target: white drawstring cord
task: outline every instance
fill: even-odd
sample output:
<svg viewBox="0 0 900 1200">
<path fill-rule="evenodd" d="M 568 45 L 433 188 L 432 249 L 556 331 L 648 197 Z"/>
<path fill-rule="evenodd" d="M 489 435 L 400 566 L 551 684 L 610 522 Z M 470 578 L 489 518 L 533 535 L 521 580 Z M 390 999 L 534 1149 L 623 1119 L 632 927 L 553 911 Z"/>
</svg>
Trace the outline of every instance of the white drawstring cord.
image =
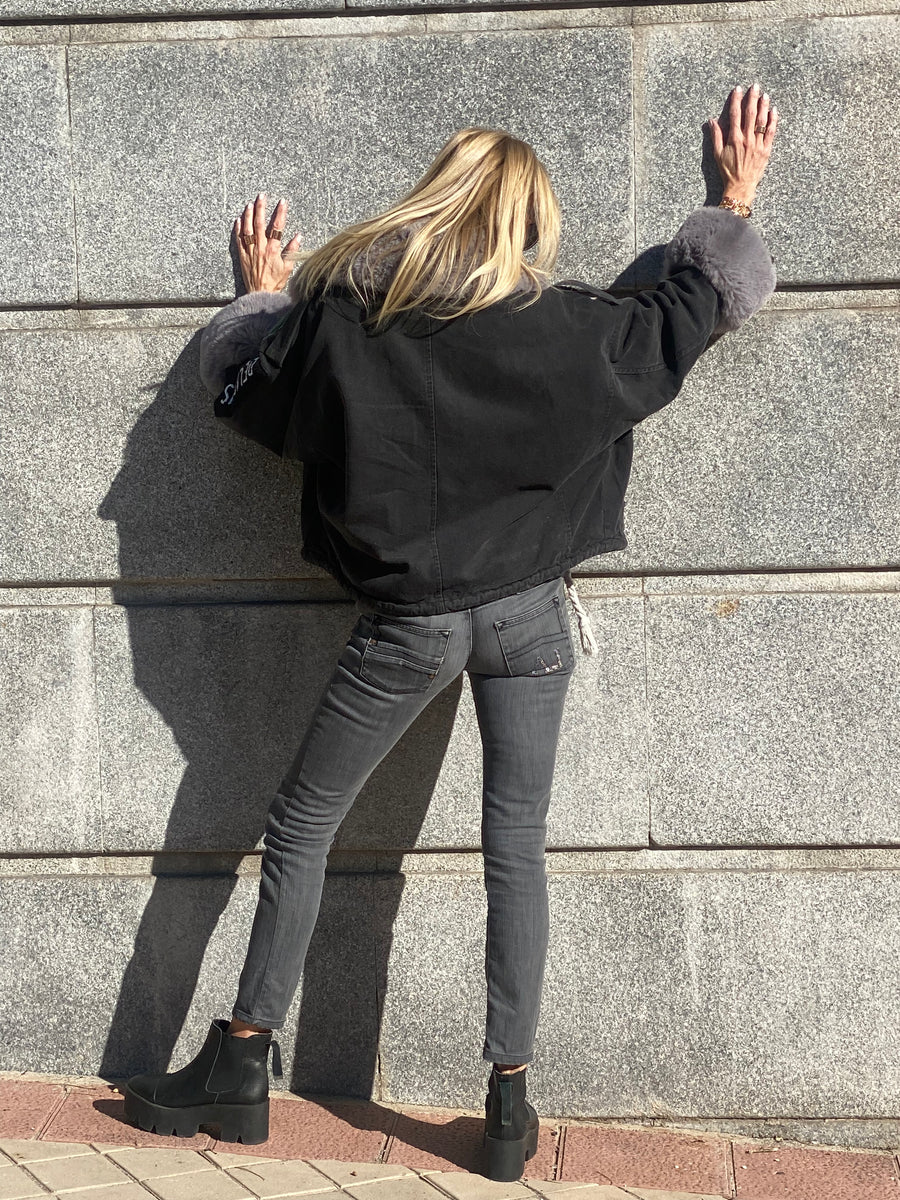
<svg viewBox="0 0 900 1200">
<path fill-rule="evenodd" d="M 579 630 L 580 639 L 583 651 L 590 656 L 598 652 L 598 645 L 591 626 L 589 616 L 578 595 L 574 581 L 570 571 L 564 573 L 565 590 L 576 614 Z"/>
</svg>

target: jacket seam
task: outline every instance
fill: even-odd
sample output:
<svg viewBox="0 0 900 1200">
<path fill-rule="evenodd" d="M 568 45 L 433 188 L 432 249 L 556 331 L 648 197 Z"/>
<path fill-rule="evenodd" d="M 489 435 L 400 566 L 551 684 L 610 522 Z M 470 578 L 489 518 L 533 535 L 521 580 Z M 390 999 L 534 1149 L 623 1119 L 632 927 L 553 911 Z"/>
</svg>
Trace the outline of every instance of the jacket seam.
<svg viewBox="0 0 900 1200">
<path fill-rule="evenodd" d="M 668 366 L 664 359 L 651 365 L 637 368 L 619 368 L 611 363 L 614 375 L 633 375 L 649 373 Z M 682 356 L 687 356 L 694 352 L 697 348 L 708 343 L 712 330 L 681 351 Z"/>
</svg>

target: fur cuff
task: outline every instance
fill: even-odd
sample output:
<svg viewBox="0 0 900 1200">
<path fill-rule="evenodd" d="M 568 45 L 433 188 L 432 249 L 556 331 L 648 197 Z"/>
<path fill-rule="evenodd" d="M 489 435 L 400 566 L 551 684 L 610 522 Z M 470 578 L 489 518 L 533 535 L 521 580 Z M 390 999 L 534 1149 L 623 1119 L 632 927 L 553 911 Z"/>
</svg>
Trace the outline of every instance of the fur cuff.
<svg viewBox="0 0 900 1200">
<path fill-rule="evenodd" d="M 225 375 L 228 368 L 251 357 L 258 348 L 263 338 L 293 304 L 293 300 L 285 291 L 279 292 L 252 292 L 239 297 L 218 312 L 203 331 L 200 346 L 200 374 L 203 384 L 213 396 L 219 396 L 225 385 Z"/>
<path fill-rule="evenodd" d="M 720 295 L 720 319 L 711 336 L 711 340 L 738 328 L 762 306 L 775 289 L 776 279 L 774 259 L 762 237 L 750 221 L 727 209 L 705 206 L 689 214 L 665 249 L 663 269 L 667 272 L 684 265 L 694 265 L 708 278 Z"/>
</svg>

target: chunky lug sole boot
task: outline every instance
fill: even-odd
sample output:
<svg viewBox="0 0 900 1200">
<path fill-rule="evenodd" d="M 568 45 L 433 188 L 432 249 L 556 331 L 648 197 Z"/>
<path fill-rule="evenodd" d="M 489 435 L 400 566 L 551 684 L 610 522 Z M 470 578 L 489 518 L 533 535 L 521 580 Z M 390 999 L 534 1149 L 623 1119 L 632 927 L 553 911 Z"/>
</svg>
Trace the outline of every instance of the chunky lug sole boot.
<svg viewBox="0 0 900 1200">
<path fill-rule="evenodd" d="M 538 1114 L 525 1097 L 527 1068 L 510 1074 L 502 1074 L 494 1067 L 490 1075 L 485 1105 L 486 1114 L 483 1145 L 486 1149 L 486 1177 L 492 1180 L 510 1182 L 518 1180 L 523 1174 L 525 1162 L 536 1154 L 539 1128 Z"/>
<path fill-rule="evenodd" d="M 269 1103 L 268 1050 L 270 1043 L 273 1050 L 273 1075 L 282 1079 L 280 1048 L 270 1031 L 241 1038 L 227 1033 L 229 1019 L 217 1018 L 212 1021 L 204 1044 L 198 1055 L 182 1069 L 170 1074 L 139 1074 L 129 1079 L 124 1088 L 125 1115 L 143 1130 L 163 1135 L 190 1137 L 197 1133 L 200 1124 L 220 1126 L 219 1141 L 257 1144 L 267 1140 L 269 1128 Z"/>
</svg>

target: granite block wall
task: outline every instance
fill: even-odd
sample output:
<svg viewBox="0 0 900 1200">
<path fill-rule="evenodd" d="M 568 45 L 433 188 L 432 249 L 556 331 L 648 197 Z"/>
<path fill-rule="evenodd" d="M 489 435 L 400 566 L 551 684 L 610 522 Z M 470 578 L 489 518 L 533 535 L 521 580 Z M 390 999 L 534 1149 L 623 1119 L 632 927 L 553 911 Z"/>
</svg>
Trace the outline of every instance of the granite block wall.
<svg viewBox="0 0 900 1200">
<path fill-rule="evenodd" d="M 311 246 L 403 193 L 456 126 L 497 124 L 531 140 L 551 171 L 565 214 L 559 273 L 625 292 L 655 284 L 665 243 L 691 209 L 722 195 L 701 122 L 718 112 L 731 85 L 761 81 L 783 118 L 753 216 L 775 256 L 780 286 L 760 313 L 701 357 L 676 402 L 638 427 L 626 515 L 629 547 L 582 563 L 577 573 L 601 649 L 579 657 L 564 720 L 548 827 L 552 936 L 530 1092 L 542 1115 L 650 1120 L 892 1146 L 900 1135 L 896 884 L 900 863 L 900 539 L 900 286 L 899 141 L 888 136 L 900 56 L 898 0 L 764 0 L 668 5 L 463 3 L 453 13 L 425 0 L 266 0 L 7 0 L 0 18 L 0 721 L 0 898 L 6 1021 L 0 1070 L 123 1077 L 188 1061 L 213 1017 L 229 1014 L 255 905 L 265 812 L 356 616 L 338 585 L 299 556 L 300 468 L 218 428 L 197 376 L 198 333 L 237 285 L 227 237 L 234 214 L 259 190 L 288 197 L 290 222 Z M 484 903 L 480 848 L 480 744 L 466 676 L 439 696 L 373 774 L 336 836 L 318 926 L 282 1040 L 287 1085 L 297 1091 L 479 1109 L 483 1101 Z"/>
</svg>

